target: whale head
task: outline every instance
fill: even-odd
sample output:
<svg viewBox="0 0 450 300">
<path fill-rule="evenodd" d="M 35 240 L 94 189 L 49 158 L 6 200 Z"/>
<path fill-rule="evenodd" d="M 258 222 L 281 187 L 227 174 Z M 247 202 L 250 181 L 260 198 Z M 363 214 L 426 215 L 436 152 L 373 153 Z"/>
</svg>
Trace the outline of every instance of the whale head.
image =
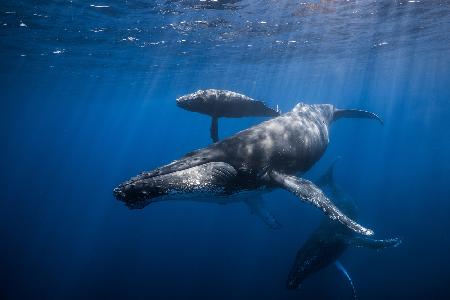
<svg viewBox="0 0 450 300">
<path fill-rule="evenodd" d="M 213 113 L 213 107 L 210 105 L 215 101 L 211 101 L 214 95 L 211 91 L 205 90 L 198 90 L 197 92 L 182 96 L 176 99 L 176 105 L 179 107 L 189 111 L 203 113 L 203 114 L 212 115 Z"/>
<path fill-rule="evenodd" d="M 143 208 L 151 203 L 161 200 L 156 197 L 166 194 L 160 189 L 156 186 L 152 186 L 148 184 L 149 178 L 147 178 L 146 173 L 143 173 L 129 180 L 122 183 L 113 190 L 113 194 L 117 200 L 122 201 L 128 208 L 133 209 L 139 209 Z"/>
</svg>

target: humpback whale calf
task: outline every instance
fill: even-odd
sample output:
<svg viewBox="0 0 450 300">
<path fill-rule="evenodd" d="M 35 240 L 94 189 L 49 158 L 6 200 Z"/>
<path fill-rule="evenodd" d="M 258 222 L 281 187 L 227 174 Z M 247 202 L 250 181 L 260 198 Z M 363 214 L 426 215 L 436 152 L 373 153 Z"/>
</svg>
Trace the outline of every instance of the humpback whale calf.
<svg viewBox="0 0 450 300">
<path fill-rule="evenodd" d="M 144 172 L 119 185 L 113 192 L 116 198 L 124 202 L 129 208 L 142 208 L 152 202 L 162 200 L 167 196 L 178 198 L 182 196 L 199 197 L 222 197 L 225 203 L 228 196 L 248 191 L 260 191 L 281 188 L 291 192 L 299 198 L 319 208 L 332 219 L 340 222 L 356 232 L 366 235 L 372 235 L 373 231 L 364 227 L 352 220 L 339 210 L 313 182 L 295 176 L 307 171 L 321 158 L 329 142 L 329 127 L 333 121 L 346 117 L 375 119 L 382 123 L 381 119 L 374 113 L 359 110 L 339 109 L 330 104 L 312 105 L 298 103 L 292 111 L 249 128 L 223 140 L 187 154 L 181 158 L 149 172 Z"/>
<path fill-rule="evenodd" d="M 261 101 L 255 100 L 247 96 L 232 91 L 213 89 L 209 89 L 205 90 L 198 90 L 197 92 L 182 96 L 176 99 L 177 106 L 187 110 L 208 115 L 212 118 L 210 130 L 211 138 L 213 142 L 218 142 L 218 117 L 236 118 L 254 116 L 259 116 L 274 117 L 280 115 L 279 110 L 274 110 L 268 107 Z"/>
<path fill-rule="evenodd" d="M 346 251 L 349 246 L 363 247 L 377 250 L 389 247 L 395 247 L 402 243 L 400 239 L 396 238 L 380 240 L 357 236 L 345 226 L 328 218 L 324 218 L 318 227 L 310 236 L 298 251 L 295 260 L 288 277 L 287 286 L 288 289 L 295 289 L 299 287 L 304 280 L 312 274 L 334 263 L 337 268 L 342 272 L 349 282 L 352 288 L 353 296 L 356 300 L 356 291 L 352 280 L 350 276 L 343 266 L 338 260 L 341 255 Z M 331 196 L 342 211 L 352 218 L 356 219 L 356 206 L 349 196 L 342 191 L 335 183 L 333 179 L 333 172 L 335 161 L 329 168 L 327 172 L 316 182 L 322 188 L 329 187 Z"/>
</svg>

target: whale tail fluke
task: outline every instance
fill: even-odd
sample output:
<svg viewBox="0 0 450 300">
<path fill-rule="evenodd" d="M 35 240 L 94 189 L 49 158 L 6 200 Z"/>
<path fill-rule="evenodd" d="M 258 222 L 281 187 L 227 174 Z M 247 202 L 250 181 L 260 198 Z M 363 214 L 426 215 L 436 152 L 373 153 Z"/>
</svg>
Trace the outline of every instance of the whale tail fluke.
<svg viewBox="0 0 450 300">
<path fill-rule="evenodd" d="M 372 119 L 376 120 L 380 122 L 380 124 L 383 124 L 383 120 L 376 114 L 368 111 L 353 109 L 336 109 L 334 112 L 333 117 L 333 121 L 334 121 L 341 118 L 361 118 Z"/>
</svg>

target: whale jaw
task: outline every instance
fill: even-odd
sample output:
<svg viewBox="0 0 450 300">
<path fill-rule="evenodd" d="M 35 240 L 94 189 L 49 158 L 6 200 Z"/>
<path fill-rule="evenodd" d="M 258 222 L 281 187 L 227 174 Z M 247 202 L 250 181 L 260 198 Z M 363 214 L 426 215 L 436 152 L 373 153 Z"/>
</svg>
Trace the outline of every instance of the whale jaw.
<svg viewBox="0 0 450 300">
<path fill-rule="evenodd" d="M 222 162 L 211 162 L 185 169 L 178 170 L 161 175 L 151 176 L 155 173 L 143 173 L 119 185 L 113 192 L 114 196 L 119 200 L 124 202 L 129 208 L 142 208 L 152 202 L 159 201 L 167 196 L 171 198 L 178 198 L 186 196 L 191 196 L 205 195 L 209 196 L 228 195 L 227 187 L 232 186 L 237 173 L 235 169 L 230 165 Z"/>
<path fill-rule="evenodd" d="M 155 189 L 152 191 L 144 188 L 144 184 L 141 184 L 135 181 L 131 182 L 131 180 L 121 184 L 113 190 L 113 194 L 116 199 L 123 202 L 128 208 L 133 209 L 141 209 L 145 207 L 151 203 L 158 201 L 154 198 L 164 194 L 162 192 Z"/>
</svg>

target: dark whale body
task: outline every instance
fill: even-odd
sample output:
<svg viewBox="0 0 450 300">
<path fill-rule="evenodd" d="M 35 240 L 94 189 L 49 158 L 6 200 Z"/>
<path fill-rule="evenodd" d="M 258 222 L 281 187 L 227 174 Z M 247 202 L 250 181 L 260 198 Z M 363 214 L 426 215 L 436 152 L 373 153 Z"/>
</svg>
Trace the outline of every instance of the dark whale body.
<svg viewBox="0 0 450 300">
<path fill-rule="evenodd" d="M 287 282 L 287 289 L 297 289 L 307 277 L 334 263 L 344 274 L 348 279 L 351 284 L 354 298 L 356 298 L 356 292 L 352 281 L 347 272 L 338 260 L 349 246 L 363 247 L 378 250 L 390 247 L 397 247 L 402 241 L 397 238 L 378 240 L 365 237 L 355 236 L 354 232 L 350 230 L 345 226 L 328 218 L 323 218 L 323 220 L 298 251 L 293 265 L 291 268 Z M 316 183 L 322 188 L 328 187 L 330 191 L 330 196 L 341 210 L 341 211 L 354 220 L 357 219 L 356 205 L 353 201 L 340 187 L 336 185 L 333 179 L 334 162 L 326 173 Z"/>
<path fill-rule="evenodd" d="M 208 89 L 206 90 L 198 90 L 197 92 L 180 97 L 176 100 L 177 106 L 189 111 L 196 112 L 208 115 L 212 117 L 210 132 L 213 142 L 218 142 L 218 118 L 222 117 L 231 118 L 236 118 L 256 116 L 263 117 L 273 117 L 281 115 L 278 110 L 274 110 L 268 107 L 261 101 L 255 100 L 245 95 L 230 91 L 214 89 Z"/>
<path fill-rule="evenodd" d="M 372 235 L 372 231 L 358 224 L 343 214 L 312 182 L 295 176 L 306 171 L 322 156 L 329 142 L 329 125 L 338 118 L 345 117 L 372 118 L 381 121 L 374 113 L 357 110 L 340 110 L 329 104 L 317 105 L 298 104 L 292 111 L 249 128 L 219 142 L 187 154 L 178 160 L 149 172 L 145 172 L 119 185 L 114 191 L 115 196 L 132 208 L 141 208 L 151 202 L 160 200 L 164 196 L 206 196 L 225 197 L 245 191 L 260 190 L 268 190 L 279 187 L 283 188 L 293 193 L 301 199 L 323 210 L 325 214 L 361 234 Z"/>
</svg>

